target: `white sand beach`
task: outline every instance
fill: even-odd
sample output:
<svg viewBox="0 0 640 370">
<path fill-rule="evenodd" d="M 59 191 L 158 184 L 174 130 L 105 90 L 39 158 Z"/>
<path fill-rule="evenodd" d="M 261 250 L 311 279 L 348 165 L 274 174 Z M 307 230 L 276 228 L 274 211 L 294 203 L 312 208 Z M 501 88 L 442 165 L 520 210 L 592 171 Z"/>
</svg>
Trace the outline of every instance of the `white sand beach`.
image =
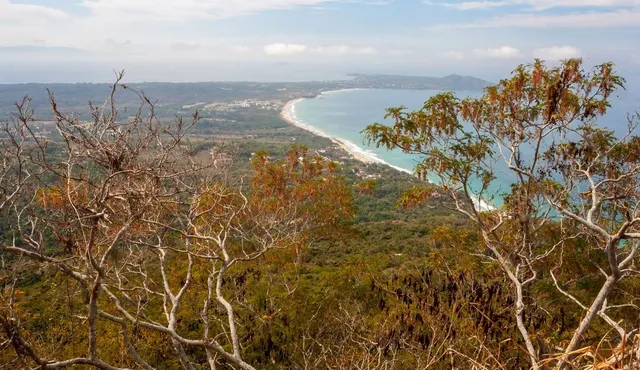
<svg viewBox="0 0 640 370">
<path fill-rule="evenodd" d="M 332 137 L 310 125 L 298 119 L 295 110 L 295 105 L 305 98 L 301 98 L 287 102 L 281 112 L 281 117 L 290 124 L 294 126 L 310 132 L 315 135 L 328 138 L 333 142 L 338 145 L 355 159 L 365 163 L 375 163 L 387 165 L 399 171 L 410 174 L 414 174 L 410 170 L 389 164 L 374 153 L 366 151 L 355 144 L 347 140 Z M 474 202 L 477 209 L 481 211 L 488 211 L 495 210 L 495 208 L 482 199 L 476 199 Z M 347 89 L 343 90 L 337 90 L 324 92 L 320 95 L 341 91 L 350 90 L 363 90 L 361 89 Z"/>
<path fill-rule="evenodd" d="M 310 125 L 298 119 L 295 112 L 295 105 L 305 99 L 303 98 L 289 101 L 283 108 L 281 112 L 281 117 L 286 121 L 292 125 L 310 132 L 315 135 L 328 138 L 338 145 L 355 159 L 365 163 L 375 163 L 387 165 L 399 171 L 410 174 L 414 174 L 410 170 L 389 164 L 374 153 L 365 150 L 350 141 L 330 136 Z M 364 89 L 343 89 L 324 92 L 320 95 L 344 91 L 357 90 L 366 90 Z"/>
</svg>

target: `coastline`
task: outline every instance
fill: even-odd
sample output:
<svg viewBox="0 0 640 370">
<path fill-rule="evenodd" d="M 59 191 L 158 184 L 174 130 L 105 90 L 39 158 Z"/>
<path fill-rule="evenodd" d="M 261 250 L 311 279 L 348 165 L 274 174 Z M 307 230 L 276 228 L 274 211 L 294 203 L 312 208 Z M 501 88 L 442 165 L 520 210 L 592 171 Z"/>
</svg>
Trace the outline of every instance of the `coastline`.
<svg viewBox="0 0 640 370">
<path fill-rule="evenodd" d="M 330 90 L 324 91 L 319 94 L 319 96 L 321 95 L 325 95 L 342 92 L 349 91 L 357 91 L 368 90 L 372 90 L 374 89 L 362 88 L 344 88 L 346 89 L 342 89 Z"/>
<path fill-rule="evenodd" d="M 281 118 L 293 126 L 307 131 L 317 136 L 328 138 L 334 143 L 339 146 L 355 159 L 367 164 L 372 164 L 374 163 L 386 165 L 399 171 L 413 175 L 413 171 L 397 166 L 395 166 L 385 161 L 373 153 L 366 151 L 350 141 L 333 137 L 298 119 L 295 113 L 295 105 L 299 102 L 307 98 L 299 98 L 287 102 L 280 113 Z M 478 210 L 482 212 L 496 210 L 496 208 L 482 199 L 475 199 L 474 204 Z M 340 89 L 322 92 L 318 96 L 345 91 L 362 90 L 367 89 Z"/>
<path fill-rule="evenodd" d="M 388 163 L 374 154 L 366 151 L 350 141 L 330 136 L 308 124 L 305 123 L 299 120 L 295 114 L 295 105 L 306 98 L 299 98 L 287 102 L 281 112 L 281 118 L 290 124 L 294 126 L 307 131 L 317 136 L 328 138 L 334 143 L 339 146 L 355 159 L 364 163 L 370 164 L 374 163 L 387 165 L 399 171 L 413 175 L 413 172 L 407 169 L 392 165 Z M 342 89 L 323 92 L 318 96 L 338 92 L 358 90 L 366 90 L 364 89 Z"/>
</svg>

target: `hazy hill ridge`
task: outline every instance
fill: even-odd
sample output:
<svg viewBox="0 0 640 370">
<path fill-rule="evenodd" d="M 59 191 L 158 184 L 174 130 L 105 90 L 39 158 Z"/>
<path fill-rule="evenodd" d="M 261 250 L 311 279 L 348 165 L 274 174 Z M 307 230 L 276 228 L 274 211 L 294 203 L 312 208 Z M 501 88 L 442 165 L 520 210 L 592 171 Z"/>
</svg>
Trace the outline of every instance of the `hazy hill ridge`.
<svg viewBox="0 0 640 370">
<path fill-rule="evenodd" d="M 284 101 L 301 97 L 313 97 L 325 91 L 355 88 L 380 89 L 445 90 L 481 90 L 493 83 L 474 77 L 453 74 L 443 77 L 433 77 L 378 74 L 349 74 L 350 79 L 325 81 L 295 82 L 202 82 L 192 83 L 142 82 L 126 83 L 131 88 L 142 91 L 158 100 L 158 106 L 174 111 L 166 112 L 170 117 L 183 106 L 201 102 L 228 101 L 247 99 L 280 100 Z M 88 99 L 98 102 L 104 101 L 105 94 L 110 88 L 108 83 L 27 83 L 25 84 L 0 84 L 0 119 L 6 119 L 14 107 L 16 99 L 27 95 L 33 98 L 30 107 L 35 109 L 38 116 L 50 114 L 47 89 L 53 91 L 61 104 L 71 111 L 85 110 Z M 120 103 L 123 107 L 135 108 L 138 100 L 135 94 L 119 94 Z M 135 80 L 135 75 L 126 76 Z"/>
<path fill-rule="evenodd" d="M 481 90 L 494 84 L 494 83 L 475 77 L 452 74 L 442 77 L 433 77 L 411 76 L 380 74 L 350 74 L 349 76 L 354 77 L 353 83 L 357 84 L 361 84 L 368 87 L 385 88 L 413 89 L 422 90 L 432 89 L 437 90 Z"/>
</svg>

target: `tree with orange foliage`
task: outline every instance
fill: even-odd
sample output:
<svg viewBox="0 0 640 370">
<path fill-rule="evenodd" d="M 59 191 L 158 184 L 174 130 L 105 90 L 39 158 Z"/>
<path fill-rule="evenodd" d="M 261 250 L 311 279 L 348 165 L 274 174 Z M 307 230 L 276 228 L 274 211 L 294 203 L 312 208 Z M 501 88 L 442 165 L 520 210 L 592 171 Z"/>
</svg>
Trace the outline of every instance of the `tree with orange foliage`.
<svg viewBox="0 0 640 370">
<path fill-rule="evenodd" d="M 637 279 L 635 264 L 640 233 L 640 139 L 637 134 L 638 121 L 630 118 L 627 133 L 621 136 L 597 125 L 597 120 L 605 114 L 616 91 L 625 81 L 616 74 L 612 63 L 599 64 L 591 73 L 584 70 L 580 59 L 570 59 L 555 67 L 548 67 L 541 61 L 516 68 L 512 76 L 487 89 L 482 97 L 460 99 L 450 92 L 432 96 L 419 111 L 409 112 L 403 107 L 389 109 L 387 116 L 395 120 L 392 126 L 374 124 L 365 129 L 366 137 L 379 146 L 422 155 L 423 159 L 416 167 L 416 173 L 425 179 L 428 175 L 437 177 L 440 187 L 417 187 L 402 197 L 401 205 L 414 205 L 436 194 L 449 198 L 457 211 L 467 216 L 476 226 L 489 252 L 483 255 L 501 269 L 511 285 L 515 304 L 512 310 L 524 349 L 534 370 L 542 368 L 548 350 L 524 320 L 527 308 L 536 303 L 536 298 L 530 295 L 530 287 L 544 275 L 551 276 L 556 287 L 582 318 L 567 343 L 557 343 L 563 350 L 556 365 L 564 368 L 585 338 L 585 334 L 598 316 L 615 330 L 622 345 L 631 339 L 635 328 L 627 327 L 615 311 L 632 303 L 634 297 L 627 297 L 626 302 L 610 307 L 607 300 L 623 279 Z M 556 271 L 562 266 L 563 251 L 573 248 L 576 240 L 586 241 L 591 251 L 603 257 L 604 264 L 594 261 L 604 278 L 586 303 L 570 292 L 575 277 L 561 281 Z M 485 205 L 500 198 L 503 192 L 501 208 L 493 209 Z M 507 188 L 500 188 L 497 176 L 508 178 Z"/>
</svg>

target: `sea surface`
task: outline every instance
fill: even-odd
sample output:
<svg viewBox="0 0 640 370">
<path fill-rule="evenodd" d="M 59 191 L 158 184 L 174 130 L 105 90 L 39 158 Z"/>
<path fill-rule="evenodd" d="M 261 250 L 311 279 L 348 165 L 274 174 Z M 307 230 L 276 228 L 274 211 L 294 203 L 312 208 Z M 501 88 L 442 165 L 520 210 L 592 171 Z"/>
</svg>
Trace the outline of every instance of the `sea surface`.
<svg viewBox="0 0 640 370">
<path fill-rule="evenodd" d="M 427 99 L 441 91 L 373 89 L 360 89 L 358 90 L 343 90 L 324 93 L 316 98 L 299 100 L 293 107 L 291 112 L 297 121 L 304 125 L 312 127 L 314 131 L 342 141 L 371 157 L 387 163 L 397 168 L 411 172 L 420 160 L 419 156 L 403 153 L 399 150 L 388 151 L 384 148 L 376 148 L 374 144 L 369 145 L 365 142 L 362 132 L 366 126 L 376 123 L 393 124 L 391 120 L 384 120 L 386 108 L 404 106 L 412 110 L 420 109 Z M 627 90 L 621 92 L 619 98 L 613 98 L 612 107 L 605 117 L 599 119 L 599 124 L 614 130 L 622 135 L 627 128 L 627 114 L 640 110 L 640 94 L 634 94 Z M 502 196 L 508 189 L 513 180 L 513 175 L 503 166 L 497 165 L 496 170 L 497 179 L 490 190 L 493 196 L 486 196 L 483 200 L 490 204 L 500 205 Z M 456 95 L 461 98 L 468 97 L 478 97 L 482 93 L 478 91 L 457 91 Z M 429 180 L 438 183 L 437 177 L 430 175 Z"/>
</svg>

